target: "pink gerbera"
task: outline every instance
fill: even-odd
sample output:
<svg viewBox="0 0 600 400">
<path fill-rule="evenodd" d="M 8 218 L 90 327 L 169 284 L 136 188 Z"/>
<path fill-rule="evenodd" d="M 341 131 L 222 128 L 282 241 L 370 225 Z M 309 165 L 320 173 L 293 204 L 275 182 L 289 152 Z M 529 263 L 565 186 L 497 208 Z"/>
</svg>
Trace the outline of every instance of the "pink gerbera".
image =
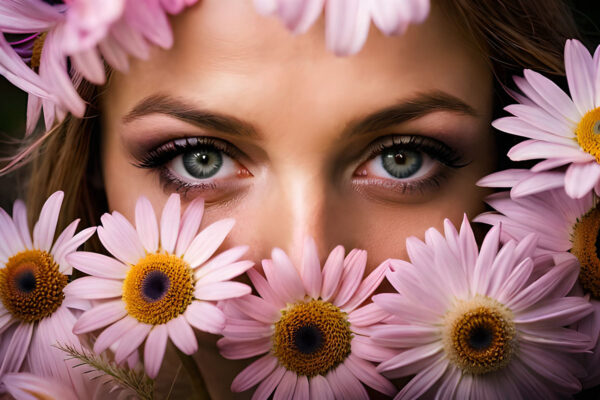
<svg viewBox="0 0 600 400">
<path fill-rule="evenodd" d="M 79 346 L 80 342 L 71 331 L 76 319 L 71 310 L 85 308 L 86 304 L 68 294 L 64 289 L 72 272 L 72 268 L 66 259 L 69 255 L 77 253 L 76 249 L 94 234 L 95 228 L 89 228 L 75 234 L 76 229 L 79 221 L 74 221 L 54 240 L 57 222 L 63 198 L 63 192 L 56 192 L 47 199 L 33 230 L 33 239 L 29 231 L 25 206 L 20 200 L 15 203 L 12 219 L 5 211 L 0 208 L 0 377 L 6 373 L 26 370 L 45 376 L 52 374 L 60 379 L 77 381 L 76 374 L 72 374 L 70 362 L 64 362 L 64 354 L 53 346 L 58 343 L 68 345 Z"/>
<path fill-rule="evenodd" d="M 88 252 L 77 253 L 68 259 L 74 267 L 90 275 L 76 280 L 64 290 L 73 296 L 96 301 L 95 306 L 80 317 L 74 328 L 74 333 L 81 334 L 108 326 L 98 337 L 94 345 L 94 352 L 100 353 L 112 346 L 116 346 L 115 361 L 120 363 L 127 359 L 145 340 L 144 361 L 147 374 L 153 378 L 157 375 L 163 359 L 168 337 L 183 353 L 191 355 L 199 348 L 192 327 L 202 331 L 217 334 L 221 333 L 225 319 L 222 311 L 212 302 L 246 295 L 251 292 L 250 286 L 230 280 L 254 266 L 251 261 L 238 261 L 247 250 L 246 246 L 235 247 L 209 259 L 222 244 L 234 224 L 234 219 L 226 219 L 216 222 L 197 234 L 203 213 L 204 204 L 201 198 L 190 203 L 180 222 L 180 196 L 173 193 L 164 207 L 159 227 L 153 208 L 148 199 L 141 197 L 135 206 L 135 228 L 119 213 L 106 214 L 101 218 L 102 226 L 98 228 L 98 235 L 103 245 L 115 258 Z"/>
<path fill-rule="evenodd" d="M 402 35 L 411 23 L 422 23 L 429 14 L 430 6 L 430 0 L 374 0 L 370 1 L 358 0 L 310 0 L 300 1 L 278 0 L 254 0 L 255 6 L 258 12 L 264 15 L 277 15 L 291 31 L 297 34 L 306 32 L 320 16 L 325 6 L 325 15 L 326 29 L 325 36 L 328 49 L 338 55 L 350 55 L 358 52 L 363 46 L 367 38 L 371 21 L 386 35 Z"/>
<path fill-rule="evenodd" d="M 397 350 L 397 355 L 379 365 L 378 370 L 391 378 L 417 375 L 397 394 L 396 399 L 432 398 L 485 399 L 528 398 L 554 398 L 572 395 L 581 389 L 579 378 L 587 372 L 576 360 L 590 348 L 589 336 L 565 327 L 589 315 L 593 309 L 585 297 L 568 296 L 577 279 L 578 267 L 572 258 L 555 265 L 548 256 L 542 261 L 548 265 L 534 264 L 533 258 L 538 238 L 532 234 L 519 241 L 509 241 L 500 248 L 501 227 L 496 226 L 489 231 L 479 251 L 469 223 L 465 217 L 459 234 L 449 220 L 445 220 L 445 237 L 433 228 L 426 231 L 425 244 L 416 238 L 408 238 L 406 245 L 411 262 L 393 260 L 387 278 L 398 292 L 373 296 L 374 303 L 388 312 L 396 319 L 373 329 L 373 341 Z"/>
<path fill-rule="evenodd" d="M 600 236 L 600 208 L 592 192 L 579 199 L 570 198 L 562 188 L 521 198 L 511 199 L 507 192 L 497 193 L 488 197 L 485 202 L 500 213 L 490 212 L 479 215 L 474 221 L 495 225 L 502 224 L 502 241 L 521 240 L 529 234 L 535 233 L 540 237 L 536 254 L 551 254 L 557 259 L 569 258 L 573 254 L 579 263 L 579 282 L 581 286 L 575 289 L 592 295 L 591 303 L 596 312 L 580 324 L 579 329 L 591 334 L 592 341 L 596 344 L 593 354 L 587 357 L 589 375 L 583 379 L 584 386 L 591 386 L 600 384 L 600 293 Z"/>
<path fill-rule="evenodd" d="M 553 180 L 553 186 L 564 185 L 566 191 L 572 198 L 581 198 L 593 189 L 600 195 L 600 46 L 593 58 L 585 47 L 577 40 L 567 40 L 565 47 L 565 64 L 568 83 L 572 99 L 550 80 L 532 70 L 525 70 L 523 78 L 518 77 L 514 80 L 525 96 L 517 95 L 520 104 L 514 104 L 505 108 L 515 116 L 502 118 L 494 121 L 493 126 L 502 131 L 531 139 L 518 144 L 511 149 L 507 155 L 514 161 L 544 159 L 531 169 L 536 172 L 549 170 L 559 167 L 568 166 L 562 174 L 562 181 Z M 538 192 L 548 189 L 548 185 L 540 185 Z"/>
<path fill-rule="evenodd" d="M 223 307 L 228 317 L 222 338 L 218 343 L 222 356 L 231 359 L 242 359 L 265 354 L 240 373 L 232 383 L 231 391 L 242 392 L 258 384 L 253 399 L 265 399 L 275 390 L 274 398 L 315 399 L 369 399 L 362 383 L 388 395 L 396 393 L 395 387 L 376 372 L 372 361 L 383 361 L 391 353 L 372 343 L 367 335 L 369 326 L 381 320 L 385 314 L 372 304 L 358 308 L 381 283 L 388 263 L 382 264 L 363 280 L 367 256 L 365 250 L 352 250 L 344 260 L 344 249 L 340 245 L 332 251 L 322 270 L 314 241 L 306 240 L 301 268 L 297 269 L 281 249 L 273 249 L 272 260 L 263 260 L 266 279 L 253 269 L 247 272 L 260 296 L 251 295 L 225 302 Z"/>
</svg>

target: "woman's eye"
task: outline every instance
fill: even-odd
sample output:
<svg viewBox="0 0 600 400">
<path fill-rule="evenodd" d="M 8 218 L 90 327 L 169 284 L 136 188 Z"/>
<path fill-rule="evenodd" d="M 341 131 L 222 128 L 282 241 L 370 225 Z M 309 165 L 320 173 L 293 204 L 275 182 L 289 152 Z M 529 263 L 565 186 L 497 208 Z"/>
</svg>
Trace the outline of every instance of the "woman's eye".
<svg viewBox="0 0 600 400">
<path fill-rule="evenodd" d="M 420 178 L 427 175 L 436 165 L 436 161 L 431 157 L 422 151 L 407 149 L 397 146 L 393 146 L 385 149 L 378 155 L 363 164 L 358 170 L 358 176 L 364 176 L 402 180 L 411 180 Z"/>
<path fill-rule="evenodd" d="M 212 178 L 218 178 L 222 179 L 237 175 L 239 168 L 234 160 L 222 151 L 212 146 L 205 146 L 187 151 L 173 158 L 166 166 L 181 180 L 191 183 Z"/>
</svg>

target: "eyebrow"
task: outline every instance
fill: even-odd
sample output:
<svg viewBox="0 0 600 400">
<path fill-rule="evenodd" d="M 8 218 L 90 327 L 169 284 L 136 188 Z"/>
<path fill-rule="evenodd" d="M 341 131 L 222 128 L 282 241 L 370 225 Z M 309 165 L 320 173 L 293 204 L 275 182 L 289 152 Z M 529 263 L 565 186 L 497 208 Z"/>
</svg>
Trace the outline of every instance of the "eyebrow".
<svg viewBox="0 0 600 400">
<path fill-rule="evenodd" d="M 457 97 L 441 91 L 422 93 L 400 103 L 375 112 L 359 120 L 350 122 L 344 135 L 353 136 L 384 129 L 399 124 L 422 117 L 433 112 L 447 111 L 477 117 L 477 112 L 469 105 Z M 126 124 L 149 114 L 165 114 L 194 125 L 234 135 L 239 135 L 254 138 L 259 136 L 253 125 L 232 116 L 196 108 L 188 102 L 163 94 L 154 94 L 140 101 L 122 120 Z"/>
</svg>

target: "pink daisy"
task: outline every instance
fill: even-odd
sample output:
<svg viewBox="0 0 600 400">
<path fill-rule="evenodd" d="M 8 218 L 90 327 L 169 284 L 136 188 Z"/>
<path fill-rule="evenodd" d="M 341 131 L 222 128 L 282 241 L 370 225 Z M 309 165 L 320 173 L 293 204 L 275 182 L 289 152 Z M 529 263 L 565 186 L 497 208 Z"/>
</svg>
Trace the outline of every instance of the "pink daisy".
<svg viewBox="0 0 600 400">
<path fill-rule="evenodd" d="M 0 5 L 0 73 L 16 86 L 29 93 L 26 130 L 28 134 L 34 130 L 43 108 L 46 130 L 50 129 L 56 120 L 62 120 L 68 111 L 80 118 L 85 114 L 85 104 L 76 90 L 83 78 L 95 84 L 103 84 L 106 78 L 104 60 L 111 66 L 122 71 L 128 70 L 128 54 L 142 59 L 149 55 L 149 42 L 167 48 L 171 46 L 173 39 L 166 12 L 180 12 L 184 6 L 193 4 L 198 0 L 102 0 L 71 0 L 60 2 L 37 0 L 3 0 Z M 69 71 L 67 61 L 71 61 L 73 68 Z"/>
<path fill-rule="evenodd" d="M 328 49 L 338 55 L 349 55 L 357 53 L 363 46 L 367 38 L 371 21 L 386 35 L 402 35 L 411 23 L 422 23 L 429 14 L 430 6 L 430 0 L 374 0 L 370 1 L 356 0 L 310 0 L 300 1 L 278 0 L 253 0 L 258 12 L 264 15 L 275 15 L 281 19 L 287 28 L 297 35 L 306 32 L 320 16 L 325 6 L 326 42 Z"/>
<path fill-rule="evenodd" d="M 593 189 L 600 195 L 600 46 L 593 57 L 578 40 L 567 40 L 565 47 L 565 64 L 568 83 L 572 99 L 550 80 L 540 74 L 530 70 L 524 70 L 524 78 L 518 77 L 514 80 L 524 94 L 516 96 L 520 104 L 514 104 L 505 108 L 515 116 L 502 118 L 494 121 L 493 126 L 502 131 L 531 139 L 515 145 L 507 154 L 514 161 L 544 159 L 531 169 L 535 172 L 546 171 L 560 167 L 568 166 L 562 174 L 562 182 L 567 193 L 574 198 L 581 198 Z M 540 185 L 538 192 L 548 189 L 547 185 Z"/>
<path fill-rule="evenodd" d="M 425 243 L 413 237 L 408 239 L 406 245 L 411 262 L 391 260 L 392 269 L 386 276 L 398 293 L 378 294 L 373 297 L 374 303 L 390 313 L 396 319 L 373 329 L 373 341 L 397 350 L 397 355 L 381 363 L 377 370 L 392 378 L 416 375 L 397 395 L 395 399 L 434 398 L 456 398 L 461 399 L 552 398 L 565 397 L 579 391 L 582 387 L 578 378 L 587 373 L 577 359 L 590 348 L 588 335 L 564 327 L 579 321 L 593 310 L 586 297 L 568 296 L 577 279 L 578 267 L 571 258 L 555 265 L 550 257 L 545 257 L 545 265 L 534 264 L 533 258 L 538 238 L 532 234 L 519 241 L 510 241 L 499 248 L 501 229 L 497 225 L 489 231 L 479 250 L 466 215 L 459 234 L 449 220 L 445 220 L 445 237 L 433 228 L 426 232 Z"/>
<path fill-rule="evenodd" d="M 148 199 L 141 197 L 135 206 L 135 228 L 118 212 L 102 216 L 98 234 L 103 245 L 115 258 L 83 251 L 68 258 L 75 268 L 92 276 L 77 279 L 64 290 L 72 296 L 96 301 L 94 307 L 80 317 L 74 328 L 75 334 L 87 333 L 107 326 L 95 341 L 94 351 L 99 354 L 111 346 L 115 346 L 115 362 L 120 363 L 136 352 L 145 340 L 144 361 L 147 374 L 153 378 L 158 374 L 163 358 L 168 338 L 184 353 L 190 355 L 197 351 L 198 345 L 192 327 L 205 332 L 220 334 L 226 318 L 213 302 L 249 294 L 252 290 L 246 284 L 229 281 L 254 266 L 251 261 L 238 261 L 247 250 L 246 246 L 235 247 L 209 259 L 222 244 L 235 223 L 234 219 L 225 219 L 214 223 L 198 233 L 205 203 L 200 199 L 193 201 L 180 219 L 180 196 L 174 193 L 168 200 L 163 210 L 159 226 L 153 209 Z"/>
<path fill-rule="evenodd" d="M 578 329 L 589 334 L 595 344 L 594 352 L 587 358 L 589 375 L 582 380 L 584 386 L 589 387 L 600 384 L 600 310 L 600 255 L 599 251 L 600 209 L 592 192 L 579 199 L 570 198 L 562 188 L 517 199 L 511 199 L 507 192 L 497 193 L 488 197 L 487 203 L 500 213 L 489 212 L 479 215 L 475 221 L 492 225 L 502 224 L 502 232 L 501 241 L 506 242 L 512 240 L 520 241 L 529 234 L 535 233 L 540 237 L 536 254 L 551 254 L 558 260 L 569 258 L 573 255 L 577 258 L 579 266 L 579 281 L 581 289 L 578 285 L 573 293 L 590 293 L 592 297 L 591 302 L 595 312 L 580 324 Z"/>
<path fill-rule="evenodd" d="M 225 302 L 223 307 L 227 315 L 227 322 L 218 345 L 223 356 L 229 359 L 242 359 L 262 355 L 236 377 L 231 386 L 232 391 L 241 392 L 259 384 L 252 399 L 266 399 L 275 390 L 274 399 L 329 399 L 333 398 L 356 399 L 369 399 L 363 384 L 388 395 L 396 394 L 395 386 L 376 372 L 375 367 L 370 361 L 380 362 L 392 353 L 372 343 L 368 336 L 368 328 L 386 315 L 372 304 L 358 308 L 381 283 L 388 265 L 384 262 L 363 280 L 367 256 L 365 250 L 352 250 L 344 260 L 344 248 L 338 245 L 330 254 L 322 270 L 314 241 L 306 239 L 301 267 L 297 269 L 281 249 L 273 249 L 272 260 L 263 260 L 266 279 L 253 269 L 247 272 L 259 296 L 251 295 Z"/>
<path fill-rule="evenodd" d="M 64 362 L 64 354 L 53 346 L 57 343 L 79 346 L 80 342 L 71 331 L 76 319 L 71 309 L 85 309 L 89 305 L 71 296 L 64 290 L 73 269 L 66 258 L 72 254 L 77 254 L 76 249 L 94 234 L 95 228 L 89 228 L 75 234 L 79 220 L 72 222 L 54 241 L 57 222 L 63 198 L 63 192 L 55 192 L 45 203 L 31 236 L 24 202 L 15 201 L 12 219 L 4 210 L 0 210 L 0 375 L 25 370 L 45 376 L 52 374 L 58 379 L 77 380 L 76 374 L 72 373 L 71 362 Z"/>
</svg>

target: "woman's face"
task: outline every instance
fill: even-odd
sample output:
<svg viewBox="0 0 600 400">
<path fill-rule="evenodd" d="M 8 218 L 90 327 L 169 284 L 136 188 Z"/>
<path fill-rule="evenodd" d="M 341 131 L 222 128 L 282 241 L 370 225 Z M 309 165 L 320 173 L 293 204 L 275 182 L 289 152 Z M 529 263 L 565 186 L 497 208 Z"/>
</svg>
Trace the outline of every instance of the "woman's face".
<svg viewBox="0 0 600 400">
<path fill-rule="evenodd" d="M 385 37 L 373 26 L 360 54 L 342 59 L 325 50 L 323 18 L 306 34 L 294 37 L 277 19 L 258 16 L 249 1 L 206 0 L 173 20 L 175 38 L 172 50 L 153 50 L 148 61 L 134 61 L 128 74 L 114 73 L 103 96 L 103 170 L 109 206 L 133 220 L 135 201 L 145 194 L 159 211 L 170 193 L 180 192 L 184 203 L 201 196 L 206 200 L 205 224 L 229 216 L 238 221 L 225 245 L 250 244 L 252 260 L 267 258 L 273 246 L 281 247 L 298 260 L 305 235 L 314 237 L 323 259 L 336 244 L 368 250 L 371 269 L 388 257 L 405 258 L 404 239 L 412 234 L 421 237 L 429 226 L 440 227 L 445 216 L 459 222 L 465 212 L 472 217 L 482 209 L 482 192 L 474 183 L 491 170 L 496 159 L 490 126 L 492 103 L 492 76 L 480 49 L 459 30 L 443 10 L 435 7 L 424 24 L 412 27 L 401 37 Z"/>
</svg>

